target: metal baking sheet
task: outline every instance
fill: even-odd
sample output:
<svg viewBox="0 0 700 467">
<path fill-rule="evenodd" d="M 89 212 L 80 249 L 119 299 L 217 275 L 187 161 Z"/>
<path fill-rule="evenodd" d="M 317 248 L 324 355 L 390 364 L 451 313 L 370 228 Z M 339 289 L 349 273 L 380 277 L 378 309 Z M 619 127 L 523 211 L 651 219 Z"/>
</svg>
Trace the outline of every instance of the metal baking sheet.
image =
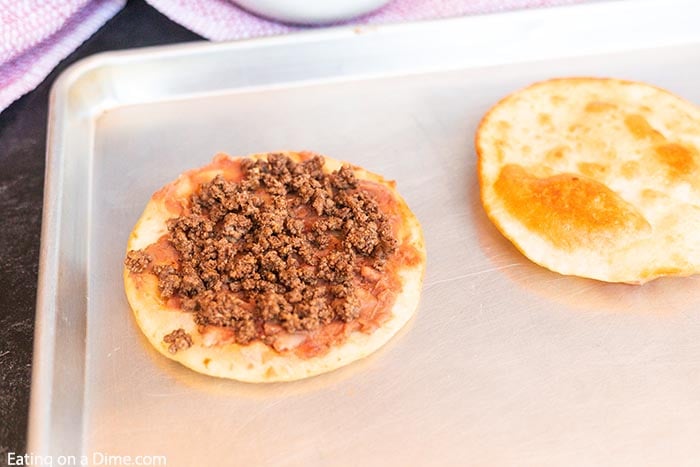
<svg viewBox="0 0 700 467">
<path fill-rule="evenodd" d="M 226 465 L 693 465 L 700 457 L 700 277 L 658 280 L 643 286 L 616 285 L 557 275 L 526 261 L 488 222 L 479 203 L 473 144 L 475 128 L 484 112 L 505 94 L 539 79 L 574 75 L 606 75 L 645 81 L 665 87 L 700 105 L 700 7 L 696 1 L 651 1 L 613 2 L 394 26 L 347 29 L 225 44 L 199 44 L 98 55 L 73 67 L 60 78 L 52 93 L 36 339 L 28 450 L 37 455 L 80 455 L 99 466 L 100 456 L 167 456 L 167 466 Z M 252 385 L 198 375 L 156 354 L 137 330 L 122 289 L 121 271 L 126 239 L 151 193 L 186 169 L 205 164 L 217 150 L 237 155 L 281 149 L 310 149 L 359 164 L 394 179 L 424 227 L 429 257 L 420 311 L 404 330 L 376 355 L 332 373 L 295 383 Z"/>
</svg>

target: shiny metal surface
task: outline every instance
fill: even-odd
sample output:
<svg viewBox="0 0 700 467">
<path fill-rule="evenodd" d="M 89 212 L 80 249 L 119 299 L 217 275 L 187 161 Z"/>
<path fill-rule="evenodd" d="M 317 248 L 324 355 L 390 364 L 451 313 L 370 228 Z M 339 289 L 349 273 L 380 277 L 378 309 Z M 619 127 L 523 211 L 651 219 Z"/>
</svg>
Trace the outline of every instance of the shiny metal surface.
<svg viewBox="0 0 700 467">
<path fill-rule="evenodd" d="M 535 80 L 572 75 L 609 75 L 652 82 L 700 104 L 700 31 L 696 26 L 698 3 L 689 0 L 617 2 L 390 27 L 328 32 L 220 45 L 192 45 L 95 56 L 70 70 L 57 82 L 52 99 L 29 448 L 34 454 L 166 455 L 168 465 L 693 465 L 700 457 L 700 277 L 658 280 L 641 287 L 601 283 L 554 274 L 528 262 L 488 222 L 479 203 L 473 144 L 474 132 L 483 113 L 504 95 Z M 121 267 L 127 236 L 152 192 L 186 169 L 206 163 L 216 151 L 240 154 L 277 149 L 310 149 L 359 164 L 394 179 L 424 227 L 428 251 L 428 266 L 420 309 L 415 319 L 385 348 L 364 361 L 326 375 L 295 383 L 254 385 L 203 377 L 163 358 L 150 348 L 136 327 L 122 290 Z"/>
</svg>

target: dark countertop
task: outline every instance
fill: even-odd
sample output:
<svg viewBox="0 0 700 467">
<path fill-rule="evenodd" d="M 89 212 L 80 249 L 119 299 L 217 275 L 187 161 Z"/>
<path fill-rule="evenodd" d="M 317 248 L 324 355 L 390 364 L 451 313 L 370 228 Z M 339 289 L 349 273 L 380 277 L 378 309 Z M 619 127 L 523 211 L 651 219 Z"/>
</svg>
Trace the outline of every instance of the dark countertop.
<svg viewBox="0 0 700 467">
<path fill-rule="evenodd" d="M 48 98 L 51 85 L 59 74 L 69 65 L 85 57 L 103 51 L 202 40 L 200 36 L 176 24 L 141 0 L 130 0 L 125 8 L 64 61 L 33 91 L 21 98 L 0 114 L 0 388 L 0 465 L 6 465 L 8 452 L 25 453 L 30 384 L 42 208 Z"/>
</svg>

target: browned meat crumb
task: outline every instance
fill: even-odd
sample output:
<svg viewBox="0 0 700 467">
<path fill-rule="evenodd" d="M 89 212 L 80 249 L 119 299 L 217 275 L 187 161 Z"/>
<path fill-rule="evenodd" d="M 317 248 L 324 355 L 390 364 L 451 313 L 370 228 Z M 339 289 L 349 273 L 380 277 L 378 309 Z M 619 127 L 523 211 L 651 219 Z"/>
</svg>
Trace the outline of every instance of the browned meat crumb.
<svg viewBox="0 0 700 467">
<path fill-rule="evenodd" d="M 135 273 L 140 273 L 146 270 L 152 261 L 151 256 L 144 252 L 140 250 L 132 250 L 127 253 L 127 256 L 124 263 L 128 270 Z"/>
<path fill-rule="evenodd" d="M 169 298 L 175 295 L 175 293 L 179 290 L 181 282 L 181 278 L 178 274 L 178 272 L 172 265 L 156 265 L 153 269 L 159 280 L 159 287 L 162 298 Z"/>
<path fill-rule="evenodd" d="M 257 339 L 267 341 L 271 330 L 293 332 L 314 329 L 334 321 L 348 322 L 358 317 L 360 308 L 353 284 L 362 266 L 368 265 L 381 272 L 388 257 L 395 252 L 397 245 L 388 218 L 381 211 L 372 195 L 361 189 L 351 167 L 345 166 L 330 175 L 323 172 L 323 159 L 317 156 L 298 164 L 284 155 L 272 154 L 265 160 L 242 160 L 244 178 L 239 182 L 230 182 L 219 176 L 201 186 L 190 200 L 190 213 L 168 222 L 168 240 L 180 255 L 179 265 L 157 265 L 152 269 L 158 278 L 160 293 L 164 298 L 181 297 L 184 310 L 193 312 L 195 321 L 199 326 L 214 325 L 233 329 L 237 343 L 245 344 Z"/>
<path fill-rule="evenodd" d="M 185 332 L 183 328 L 179 328 L 164 336 L 163 341 L 164 343 L 169 344 L 168 349 L 169 353 L 174 354 L 181 350 L 187 349 L 193 345 L 193 341 L 191 335 Z"/>
</svg>

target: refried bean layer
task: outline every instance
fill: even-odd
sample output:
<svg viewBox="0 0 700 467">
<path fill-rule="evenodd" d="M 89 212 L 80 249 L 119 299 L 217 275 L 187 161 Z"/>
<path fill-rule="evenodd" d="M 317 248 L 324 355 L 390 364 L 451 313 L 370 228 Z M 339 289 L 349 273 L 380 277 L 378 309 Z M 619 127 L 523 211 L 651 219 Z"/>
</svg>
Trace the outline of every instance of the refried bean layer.
<svg viewBox="0 0 700 467">
<path fill-rule="evenodd" d="M 124 265 L 133 273 L 152 272 L 157 276 L 162 299 L 177 299 L 184 310 L 193 313 L 195 322 L 202 328 L 213 326 L 231 330 L 235 343 L 246 344 L 258 339 L 271 345 L 276 334 L 313 331 L 332 323 L 349 323 L 358 318 L 361 306 L 356 283 L 360 277 L 378 277 L 383 273 L 388 259 L 396 253 L 398 244 L 389 219 L 370 190 L 363 189 L 349 165 L 331 173 L 323 173 L 324 160 L 319 155 L 298 163 L 281 154 L 271 154 L 264 160 L 241 159 L 242 180 L 230 181 L 219 175 L 209 182 L 201 184 L 189 199 L 184 214 L 168 221 L 167 243 L 177 251 L 177 263 L 157 264 L 147 250 L 129 251 Z M 179 344 L 185 336 L 173 336 L 172 352 L 187 346 Z"/>
</svg>

